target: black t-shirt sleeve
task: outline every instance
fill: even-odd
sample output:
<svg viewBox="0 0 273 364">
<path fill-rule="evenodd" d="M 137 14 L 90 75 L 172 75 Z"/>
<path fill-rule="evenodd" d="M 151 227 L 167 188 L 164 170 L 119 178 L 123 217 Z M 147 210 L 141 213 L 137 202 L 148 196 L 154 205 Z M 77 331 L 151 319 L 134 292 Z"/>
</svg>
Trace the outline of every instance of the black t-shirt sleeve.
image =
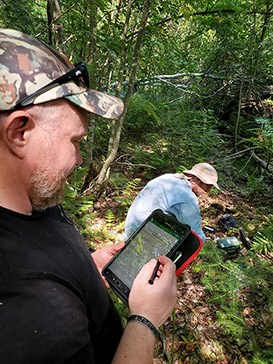
<svg viewBox="0 0 273 364">
<path fill-rule="evenodd" d="M 4 298 L 0 291 L 0 356 L 3 363 L 8 364 L 20 363 L 21 364 L 55 364 L 73 364 L 90 364 L 95 363 L 92 344 L 88 329 L 89 325 L 84 305 L 80 299 L 68 288 L 57 282 L 46 280 L 35 279 L 10 282 L 8 286 L 4 288 L 5 293 Z"/>
</svg>

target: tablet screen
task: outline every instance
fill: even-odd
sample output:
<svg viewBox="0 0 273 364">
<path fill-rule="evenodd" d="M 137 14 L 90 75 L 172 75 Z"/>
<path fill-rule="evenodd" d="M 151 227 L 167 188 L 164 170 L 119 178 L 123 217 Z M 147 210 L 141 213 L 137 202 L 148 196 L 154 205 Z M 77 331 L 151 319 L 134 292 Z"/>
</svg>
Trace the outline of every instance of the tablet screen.
<svg viewBox="0 0 273 364">
<path fill-rule="evenodd" d="M 164 255 L 170 256 L 175 247 L 180 244 L 181 240 L 189 234 L 189 230 L 188 226 L 177 225 L 172 222 L 174 221 L 166 221 L 161 217 L 154 216 L 142 226 L 142 228 L 128 240 L 125 247 L 115 258 L 108 267 L 115 275 L 118 278 L 130 289 L 136 276 L 145 263 L 149 261 L 152 257 L 156 259 L 159 255 Z"/>
</svg>

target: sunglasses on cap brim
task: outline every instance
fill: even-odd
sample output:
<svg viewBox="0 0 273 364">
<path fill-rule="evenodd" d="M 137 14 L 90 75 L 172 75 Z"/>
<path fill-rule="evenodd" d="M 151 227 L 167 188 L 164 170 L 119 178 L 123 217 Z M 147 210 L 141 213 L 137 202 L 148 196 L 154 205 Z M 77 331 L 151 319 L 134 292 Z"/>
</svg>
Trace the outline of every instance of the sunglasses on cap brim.
<svg viewBox="0 0 273 364">
<path fill-rule="evenodd" d="M 45 93 L 54 87 L 62 85 L 71 81 L 75 82 L 75 85 L 85 87 L 87 90 L 89 87 L 89 77 L 85 62 L 82 62 L 75 65 L 75 67 L 63 75 L 37 90 L 33 93 L 17 101 L 17 102 L 13 108 L 15 110 L 21 109 L 23 107 L 33 105 L 36 98 L 41 95 Z"/>
</svg>

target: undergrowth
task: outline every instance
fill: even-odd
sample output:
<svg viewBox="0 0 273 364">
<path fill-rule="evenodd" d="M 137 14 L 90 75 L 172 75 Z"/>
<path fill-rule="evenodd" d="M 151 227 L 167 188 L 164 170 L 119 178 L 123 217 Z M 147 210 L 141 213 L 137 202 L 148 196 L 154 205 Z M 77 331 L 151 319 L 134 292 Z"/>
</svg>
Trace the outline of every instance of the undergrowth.
<svg viewBox="0 0 273 364">
<path fill-rule="evenodd" d="M 252 246 L 252 250 L 258 253 L 267 255 L 273 252 L 273 215 L 269 215 L 268 218 L 268 223 L 263 225 L 257 232 L 254 238 L 254 242 Z"/>
<path fill-rule="evenodd" d="M 272 339 L 273 325 L 272 319 L 273 309 L 273 268 L 268 260 L 259 256 L 253 251 L 244 251 L 235 258 L 230 259 L 214 244 L 206 243 L 200 255 L 201 258 L 198 265 L 193 266 L 195 271 L 203 274 L 202 283 L 210 295 L 209 304 L 215 306 L 218 324 L 226 338 L 227 342 L 236 344 L 239 348 L 243 348 L 242 353 L 242 357 L 249 363 L 273 363 L 273 343 Z"/>
</svg>

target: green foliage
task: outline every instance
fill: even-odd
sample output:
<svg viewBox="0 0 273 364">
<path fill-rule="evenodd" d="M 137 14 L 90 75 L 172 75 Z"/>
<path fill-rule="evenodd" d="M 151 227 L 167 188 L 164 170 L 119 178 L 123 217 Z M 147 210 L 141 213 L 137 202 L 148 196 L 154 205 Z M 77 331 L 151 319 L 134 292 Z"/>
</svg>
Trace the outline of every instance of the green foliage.
<svg viewBox="0 0 273 364">
<path fill-rule="evenodd" d="M 254 171 L 252 172 L 253 174 L 250 174 L 250 167 L 249 169 L 249 173 L 246 177 L 247 181 L 246 182 L 246 188 L 244 192 L 243 190 L 243 194 L 244 194 L 247 196 L 262 194 L 267 193 L 265 192 L 270 192 L 268 184 L 263 180 L 259 177 L 261 176 L 253 175 L 256 172 Z"/>
<path fill-rule="evenodd" d="M 258 117 L 254 120 L 258 126 L 258 128 L 253 128 L 252 130 L 253 134 L 251 138 L 247 139 L 257 148 L 256 150 L 260 153 L 258 154 L 262 154 L 266 164 L 265 167 L 268 167 L 268 164 L 271 162 L 273 153 L 273 122 L 271 119 L 263 117 Z"/>
<path fill-rule="evenodd" d="M 112 210 L 108 209 L 105 214 L 104 218 L 105 218 L 107 224 L 106 227 L 111 227 L 115 221 L 115 216 Z"/>
<path fill-rule="evenodd" d="M 2 0 L 0 3 L 0 27 L 14 29 L 19 30 L 28 34 L 36 35 L 45 28 L 47 27 L 46 2 L 45 0 L 36 1 L 24 0 Z"/>
<path fill-rule="evenodd" d="M 115 193 L 112 199 L 118 203 L 118 210 L 115 214 L 117 219 L 118 218 L 124 220 L 124 216 L 126 216 L 127 212 L 135 197 L 136 190 L 140 184 L 141 180 L 140 178 L 132 178 L 134 179 L 128 181 L 128 179 L 124 180 L 124 185 L 122 186 L 117 186 L 117 184 L 113 183 L 113 178 L 111 178 L 111 186 L 115 191 Z M 120 223 L 122 224 L 119 224 L 119 229 L 123 231 L 124 227 L 124 223 Z"/>
<path fill-rule="evenodd" d="M 272 358 L 269 357 L 269 358 L 264 359 L 259 356 L 259 354 L 257 355 L 255 354 L 253 359 L 251 360 L 251 364 L 272 364 L 273 362 Z"/>
<path fill-rule="evenodd" d="M 209 267 L 202 281 L 207 289 L 211 292 L 211 300 L 217 302 L 221 306 L 226 303 L 228 307 L 231 306 L 233 312 L 238 312 L 238 303 L 236 299 L 236 295 L 242 284 L 244 278 L 239 266 L 231 261 L 224 262 L 224 256 L 223 252 L 216 247 L 214 247 L 209 244 L 205 244 L 201 256 L 205 256 L 204 262 L 201 263 L 197 270 L 201 269 L 202 270 L 209 266 Z"/>
<path fill-rule="evenodd" d="M 162 105 L 163 100 L 157 104 L 158 106 L 158 113 L 164 114 L 164 129 L 160 128 L 160 133 L 158 124 L 151 127 L 144 127 L 144 123 L 135 121 L 134 130 L 134 134 L 129 133 L 125 144 L 121 142 L 121 148 L 123 153 L 132 155 L 136 171 L 146 165 L 147 176 L 148 178 L 155 168 L 158 175 L 166 170 L 171 171 L 176 170 L 182 164 L 187 164 L 190 166 L 198 162 L 207 161 L 213 161 L 216 156 L 215 152 L 217 149 L 217 157 L 220 158 L 222 152 L 219 151 L 223 142 L 215 126 L 217 122 L 209 111 L 205 110 L 199 111 L 195 110 L 191 112 L 187 107 L 187 103 L 181 102 L 175 106 L 171 104 Z M 145 99 L 153 99 L 153 94 L 146 92 Z M 137 135 L 137 143 L 133 142 Z M 141 115 L 137 120 L 141 119 Z"/>
<path fill-rule="evenodd" d="M 138 178 L 134 178 L 130 180 L 122 174 L 117 173 L 113 173 L 110 179 L 111 188 L 115 190 L 115 195 L 113 196 L 114 200 L 118 202 L 120 207 L 125 207 L 125 209 L 128 209 L 132 202 L 134 198 L 134 194 L 139 185 L 142 179 Z"/>
<path fill-rule="evenodd" d="M 272 122 L 270 118 L 271 99 L 264 100 L 265 91 L 269 93 L 272 82 L 272 18 L 271 5 L 268 0 L 250 1 L 240 0 L 236 1 L 226 0 L 208 2 L 168 0 L 157 0 L 150 3 L 150 13 L 144 39 L 142 44 L 135 84 L 135 93 L 131 98 L 128 112 L 125 119 L 120 151 L 133 155 L 133 163 L 149 165 L 147 177 L 151 176 L 153 167 L 159 172 L 178 168 L 181 163 L 191 165 L 200 159 L 221 163 L 224 152 L 223 139 L 219 131 L 232 137 L 238 132 L 238 140 L 245 138 L 258 152 L 258 156 L 270 166 L 272 158 Z M 127 32 L 124 36 L 127 7 L 120 2 L 110 1 L 60 1 L 62 15 L 60 19 L 64 41 L 61 47 L 74 63 L 85 58 L 89 67 L 91 84 L 103 90 L 125 95 L 134 57 L 134 50 L 144 3 L 140 1 L 133 2 Z M 3 0 L 0 5 L 0 20 L 3 27 L 11 27 L 33 34 L 42 33 L 40 38 L 45 41 L 48 36 L 46 7 L 47 1 Z M 105 121 L 96 125 L 93 154 L 96 166 L 101 166 L 108 149 L 108 142 L 111 137 L 112 123 Z M 259 185 L 249 174 L 256 176 L 260 170 L 253 171 L 254 161 L 248 162 L 248 156 L 240 157 L 244 170 L 237 178 L 246 181 L 251 194 Z M 240 124 L 236 133 L 236 123 L 239 106 L 241 106 Z M 167 80 L 158 75 L 182 75 Z M 118 82 L 122 84 L 120 91 L 115 88 Z M 252 124 L 256 118 L 257 125 L 253 129 Z M 223 167 L 226 176 L 230 169 Z"/>
<path fill-rule="evenodd" d="M 142 136 L 143 132 L 148 133 L 155 131 L 159 131 L 163 124 L 159 116 L 160 106 L 156 104 L 155 100 L 149 100 L 143 92 L 143 94 L 136 92 L 132 97 L 130 101 L 128 111 L 126 115 L 125 124 L 125 135 L 131 138 L 139 140 Z"/>
<path fill-rule="evenodd" d="M 134 193 L 141 181 L 141 179 L 139 178 L 134 178 L 126 183 L 124 187 L 120 196 L 115 197 L 115 200 L 120 203 L 121 206 L 130 206 L 134 198 Z"/>
<path fill-rule="evenodd" d="M 93 196 L 91 195 L 86 196 L 80 195 L 76 187 L 78 183 L 79 188 L 79 181 L 74 181 L 74 185 L 70 184 L 72 183 L 66 185 L 65 198 L 62 204 L 72 220 L 76 222 L 77 226 L 82 234 L 86 237 L 88 237 L 90 233 L 89 234 L 90 226 L 90 221 L 93 217 Z"/>
<path fill-rule="evenodd" d="M 250 252 L 246 256 L 242 255 L 233 260 L 227 260 L 214 242 L 208 241 L 205 245 L 201 253 L 201 260 L 198 265 L 193 266 L 195 270 L 203 273 L 202 282 L 210 294 L 211 304 L 218 306 L 217 319 L 220 326 L 227 337 L 228 342 L 234 341 L 240 346 L 243 342 L 248 356 L 253 358 L 253 363 L 272 358 L 273 348 L 270 342 L 266 345 L 261 345 L 261 338 L 263 334 L 267 335 L 273 329 L 271 317 L 272 316 L 273 288 L 272 284 L 273 280 L 273 270 L 269 262 Z"/>
<path fill-rule="evenodd" d="M 257 232 L 254 238 L 254 242 L 252 245 L 252 250 L 261 254 L 265 254 L 266 255 L 270 253 L 273 253 L 273 215 L 268 216 L 268 223 L 262 226 Z"/>
</svg>

